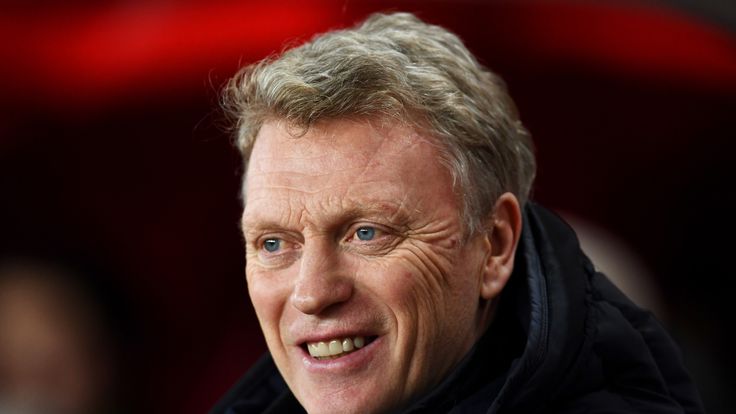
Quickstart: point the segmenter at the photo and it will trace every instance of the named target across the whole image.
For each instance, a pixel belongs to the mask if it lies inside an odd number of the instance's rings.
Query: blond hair
[[[479,63],[456,35],[438,26],[427,24],[407,12],[391,14],[374,14],[355,28],[328,32],[282,54],[245,67],[228,82],[223,95],[224,108],[236,119],[238,146],[247,164],[257,133],[265,121],[271,119],[285,120],[288,125],[304,132],[317,122],[341,118],[393,118],[427,133],[437,141],[443,163],[448,167],[463,205],[463,217],[470,235],[480,229],[485,218],[491,213],[496,200],[504,192],[513,192],[522,204],[526,201],[534,178],[536,166],[531,138],[519,120],[516,109],[502,80]]]

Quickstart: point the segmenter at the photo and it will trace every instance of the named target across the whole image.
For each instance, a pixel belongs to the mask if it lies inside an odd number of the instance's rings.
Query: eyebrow
[[[396,203],[384,201],[369,201],[358,204],[355,202],[356,206],[349,208],[344,215],[355,217],[361,216],[382,214],[383,215],[395,215],[400,213],[405,209],[403,203]]]
[[[371,202],[367,201],[353,206],[338,212],[328,212],[324,215],[327,216],[326,222],[329,223],[328,227],[335,227],[344,224],[345,222],[362,218],[380,217],[397,226],[406,227],[409,214],[403,203],[397,203],[382,201]],[[288,230],[288,226],[285,226],[283,222],[262,216],[262,212],[255,212],[250,216],[245,218],[241,223],[241,229],[245,235],[267,229],[275,230],[280,229]]]

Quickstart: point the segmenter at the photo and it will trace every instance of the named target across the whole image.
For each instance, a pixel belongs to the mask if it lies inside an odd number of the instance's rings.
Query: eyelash
[[[277,255],[285,249],[285,245],[294,244],[287,242],[283,236],[269,236],[260,239],[256,244],[257,251],[270,255]],[[277,249],[273,251],[269,251],[266,247],[270,241],[278,241]]]
[[[379,250],[390,243],[386,238],[390,237],[391,233],[383,228],[372,224],[362,224],[352,226],[343,240],[350,246]],[[300,248],[300,243],[290,242],[288,238],[280,234],[274,234],[259,238],[255,245],[257,253],[262,259],[271,260],[285,259],[290,253]],[[364,229],[368,229],[372,230],[371,239],[365,240],[360,238],[359,232]],[[276,250],[272,251],[267,250],[266,246],[268,241],[278,241],[278,246]]]
[[[371,224],[362,224],[360,225],[351,227],[355,230],[351,230],[346,237],[346,247],[361,254],[372,255],[381,255],[389,252],[399,243],[400,239],[397,233],[389,230],[384,227]],[[368,228],[373,230],[372,238],[368,240],[363,240],[359,238],[359,231],[364,228]]]
[[[385,236],[387,233],[386,231],[376,226],[372,225],[361,225],[357,227],[356,226],[354,231],[349,231],[347,238],[347,242],[369,243],[374,242],[379,239]],[[360,239],[361,230],[370,230],[370,239]]]
[[[299,253],[300,244],[292,241],[293,239],[282,234],[272,234],[257,239],[254,244],[255,251],[254,253],[258,258],[258,262],[265,266],[270,268],[286,266],[297,258]],[[268,251],[266,248],[267,243],[274,240],[278,242],[276,251]]]

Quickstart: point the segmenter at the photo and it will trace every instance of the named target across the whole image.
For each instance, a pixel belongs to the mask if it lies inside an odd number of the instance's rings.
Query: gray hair
[[[409,13],[373,14],[356,28],[330,32],[318,36],[307,43],[246,67],[230,80],[223,93],[223,107],[235,118],[238,131],[237,144],[247,164],[258,131],[266,120],[285,120],[290,127],[304,132],[317,122],[341,118],[392,118],[410,125],[434,138],[439,149],[441,161],[449,169],[463,208],[463,218],[469,235],[481,230],[498,197],[505,192],[512,192],[523,205],[526,201],[534,178],[536,167],[531,138],[519,120],[517,112],[502,80],[479,63],[457,36],[438,26],[426,24]]]

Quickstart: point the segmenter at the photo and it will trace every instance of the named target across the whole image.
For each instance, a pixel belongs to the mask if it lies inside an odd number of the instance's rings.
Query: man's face
[[[479,334],[480,274],[489,251],[479,236],[464,243],[460,207],[449,173],[439,162],[436,148],[426,139],[403,125],[373,126],[367,122],[340,120],[312,127],[305,136],[293,138],[279,122],[265,123],[259,133],[249,163],[243,227],[247,246],[246,272],[249,292],[270,351],[280,371],[299,401],[309,412],[370,413],[400,407],[438,383],[472,346]]]

